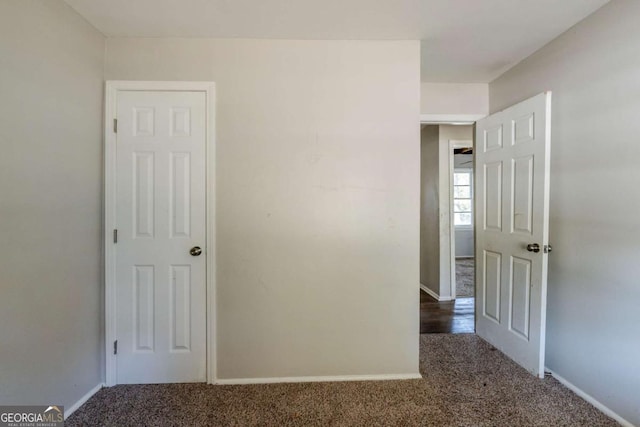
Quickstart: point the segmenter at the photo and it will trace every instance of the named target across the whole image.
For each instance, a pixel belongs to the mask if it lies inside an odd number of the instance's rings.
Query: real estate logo
[[[0,427],[62,427],[64,424],[64,407],[60,405],[40,406],[14,406],[4,405],[0,407]]]

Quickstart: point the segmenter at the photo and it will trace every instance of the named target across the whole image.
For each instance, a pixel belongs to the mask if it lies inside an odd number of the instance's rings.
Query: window
[[[470,171],[455,171],[454,174],[454,225],[458,227],[471,227],[473,224],[472,201],[472,172]]]

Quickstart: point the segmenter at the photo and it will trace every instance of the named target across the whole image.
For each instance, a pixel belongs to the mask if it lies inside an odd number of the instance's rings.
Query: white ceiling
[[[489,82],[609,1],[607,0],[64,0],[106,36],[157,37],[265,38],[270,39],[357,39],[390,40],[421,39],[422,63],[422,81],[437,82]]]

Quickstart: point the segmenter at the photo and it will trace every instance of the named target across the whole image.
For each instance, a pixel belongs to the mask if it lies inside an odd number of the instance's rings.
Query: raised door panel
[[[170,155],[170,184],[169,188],[170,194],[170,210],[169,214],[170,228],[170,237],[174,238],[177,237],[185,238],[190,236],[191,210],[191,160],[190,153],[180,152],[172,152]]]
[[[132,189],[133,201],[132,206],[134,210],[132,215],[133,219],[133,238],[150,238],[154,237],[155,210],[155,154],[152,152],[133,152],[133,174]]]
[[[533,187],[534,165],[534,156],[530,155],[519,158],[512,159],[511,178],[511,186],[512,190],[511,199],[511,216],[512,232],[527,235],[533,234]]]
[[[484,152],[488,152],[500,149],[503,147],[503,129],[502,125],[499,125],[488,129],[484,131],[483,136],[483,146]]]
[[[499,323],[500,321],[501,284],[502,258],[502,254],[485,250],[483,253],[483,268],[484,274],[482,278],[482,291],[484,296],[483,301],[483,315]]]
[[[136,106],[132,109],[133,117],[133,122],[132,133],[134,137],[153,137],[155,134],[155,109],[151,107]]]
[[[174,352],[179,351],[190,351],[191,331],[191,267],[188,265],[179,265],[177,266],[171,266],[171,274],[170,281],[171,285],[170,300],[170,309],[171,317],[170,326],[171,344],[170,351]]]
[[[503,198],[502,173],[502,162],[493,162],[484,165],[484,172],[483,187],[484,200],[482,205],[484,210],[484,230],[498,231],[502,231],[502,202]]]
[[[518,336],[526,340],[529,340],[530,312],[531,271],[531,261],[523,258],[515,257],[511,257],[511,263],[510,292],[511,296],[510,303],[510,317],[509,328]]]
[[[133,347],[135,352],[151,352],[154,350],[155,332],[155,306],[154,302],[155,282],[154,266],[144,265],[136,265],[133,270],[133,290],[132,294],[133,308],[133,319],[134,323],[132,326],[134,340]]]
[[[513,145],[521,144],[526,142],[533,141],[535,137],[534,132],[535,127],[534,118],[534,114],[530,113],[512,120],[512,141]]]

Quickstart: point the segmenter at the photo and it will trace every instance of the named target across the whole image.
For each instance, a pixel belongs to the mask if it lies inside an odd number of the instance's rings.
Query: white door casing
[[[108,110],[117,121],[117,127],[106,141],[107,168],[106,211],[107,234],[106,273],[107,385],[124,383],[211,382],[213,354],[206,346],[213,335],[206,320],[212,317],[212,273],[207,267],[215,264],[207,249],[212,243],[207,231],[213,221],[208,211],[212,204],[208,199],[207,158],[211,110],[212,84],[202,90],[192,90],[193,84],[138,82],[114,82],[119,89],[108,87]],[[194,257],[189,251],[200,246],[202,254]],[[117,341],[117,356],[110,343]],[[117,229],[117,244],[111,229]]]
[[[542,378],[544,374],[546,311],[548,246],[550,123],[551,93],[546,92],[478,121],[476,125],[475,173],[476,193],[475,199],[476,215],[476,333],[533,374]],[[539,252],[532,252],[526,248],[530,244],[539,244]]]

